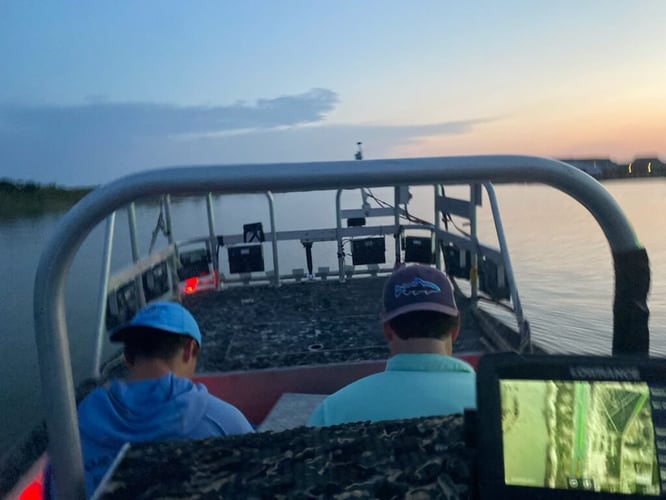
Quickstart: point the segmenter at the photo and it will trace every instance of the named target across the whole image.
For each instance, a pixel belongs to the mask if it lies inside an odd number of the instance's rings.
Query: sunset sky
[[[367,158],[498,153],[534,154],[561,157],[592,156],[624,161],[643,155],[666,157],[666,48],[663,31],[666,21],[665,0],[515,0],[467,2],[383,0],[191,2],[157,0],[100,2],[3,0],[0,7],[0,177],[73,185],[97,184],[142,169],[168,165],[352,159],[356,141],[363,141]]]

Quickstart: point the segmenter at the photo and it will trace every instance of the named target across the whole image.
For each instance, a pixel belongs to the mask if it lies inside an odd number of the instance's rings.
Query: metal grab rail
[[[103,337],[106,330],[104,319],[106,315],[107,305],[107,292],[110,275],[112,249],[113,243],[113,236],[115,224],[115,211],[108,217],[106,226],[104,248],[102,263],[102,272],[98,302],[98,314],[97,337],[95,343],[95,348],[93,356],[92,377],[97,378],[100,374],[103,343]]]
[[[489,198],[498,240],[500,251],[503,257],[506,275],[511,296],[511,301],[516,317],[521,338],[521,350],[530,343],[530,330],[523,313],[522,307],[513,271],[513,266],[511,262],[498,204],[494,188],[491,183],[483,183]]]
[[[329,190],[406,184],[410,185],[443,183],[454,184],[491,181],[497,183],[524,182],[538,182],[552,186],[570,195],[588,209],[600,225],[610,245],[618,274],[621,256],[644,251],[637,242],[634,232],[622,211],[610,194],[593,178],[572,166],[555,160],[537,157],[499,155],[482,156],[381,160],[253,165],[251,169],[242,165],[207,167],[183,167],[149,171],[128,176],[98,188],[83,199],[63,217],[41,257],[36,274],[34,292],[34,314],[44,409],[49,435],[49,449],[58,497],[71,499],[85,498],[84,479],[70,356],[66,327],[64,295],[67,274],[76,253],[85,238],[95,226],[116,210],[136,200],[165,193],[184,195],[217,192],[221,194]],[[647,317],[637,316],[627,332],[620,331],[616,320],[614,335],[646,335]],[[639,303],[644,291],[631,291],[630,295]],[[616,295],[627,295],[616,282]],[[640,267],[649,282],[649,268]],[[626,287],[633,286],[624,280]]]

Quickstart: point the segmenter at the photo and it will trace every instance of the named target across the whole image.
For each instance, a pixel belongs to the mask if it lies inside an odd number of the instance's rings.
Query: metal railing
[[[617,275],[624,260],[619,257],[645,251],[637,242],[634,232],[622,211],[610,194],[593,178],[572,166],[547,158],[502,155],[391,160],[381,160],[255,165],[250,169],[242,165],[210,167],[184,167],[149,171],[128,176],[103,186],[89,194],[64,216],[42,255],[36,274],[34,293],[34,314],[44,409],[49,435],[49,455],[52,465],[57,493],[60,498],[76,499],[85,497],[83,470],[65,313],[64,293],[67,274],[77,250],[93,228],[120,208],[132,202],[166,193],[174,195],[204,194],[210,192],[223,194],[328,190],[395,185],[419,185],[483,183],[538,182],[552,186],[568,194],[585,206],[597,221],[605,234],[615,261]],[[644,350],[648,319],[630,314],[622,329],[615,316],[614,335],[639,336],[640,352]],[[628,290],[639,307],[643,291]],[[627,292],[616,283],[616,299]],[[641,272],[649,277],[649,269],[639,266]]]
[[[525,321],[495,194],[491,183],[485,183],[493,218],[499,250],[481,244],[477,238],[476,209],[481,203],[478,185],[471,186],[470,201],[445,197],[442,186],[434,186],[434,221],[421,219],[411,224],[401,223],[401,218],[408,218],[409,189],[406,185],[394,188],[394,206],[376,198],[379,207],[371,207],[367,201],[369,194],[362,188],[363,207],[359,209],[343,209],[341,201],[343,190],[339,188],[335,197],[336,230],[326,228],[302,230],[277,231],[275,220],[275,204],[272,192],[265,193],[268,200],[270,231],[267,235],[272,245],[273,269],[262,275],[241,274],[239,278],[227,277],[224,284],[259,282],[269,282],[278,287],[281,279],[290,280],[337,274],[341,283],[348,275],[365,273],[345,264],[344,238],[393,235],[395,239],[395,263],[401,260],[401,240],[407,231],[428,230],[434,240],[435,265],[442,270],[441,244],[451,244],[470,253],[474,262],[480,257],[487,258],[501,266],[498,271],[506,280],[512,307],[508,308],[514,313],[521,346],[530,347],[529,330]],[[186,246],[203,245],[207,247],[212,264],[215,289],[223,284],[218,280],[222,273],[217,248],[219,248],[218,237],[228,246],[245,243],[245,234],[218,235],[215,225],[213,193],[206,193],[205,198],[208,235],[169,244],[166,250],[153,251],[145,257],[139,256],[137,227],[134,202],[127,206],[133,265],[109,277],[115,213],[108,218],[99,295],[97,333],[91,377],[100,376],[102,347],[106,331],[109,292],[114,292],[133,282],[139,308],[148,300],[142,288],[142,274],[163,261],[168,266],[169,288],[162,291],[161,299],[178,293],[178,256]],[[308,243],[310,248],[314,242],[336,241],[338,269],[321,268],[316,274],[309,268],[307,274],[297,274],[302,269],[294,269],[291,274],[280,275],[278,241],[299,241]],[[441,227],[440,220],[451,215],[446,210],[452,203],[456,208],[455,214],[471,220],[471,234],[455,233]],[[478,271],[475,266],[466,279],[471,279],[471,298],[474,304],[478,296]],[[365,218],[393,218],[394,225],[373,225],[365,227]],[[343,220],[363,218],[363,226],[343,228]],[[167,213],[171,214],[170,198],[165,195],[160,203],[160,219],[163,206],[169,207]],[[368,269],[368,273],[389,272],[395,267]],[[150,248],[154,247],[157,228],[153,233]],[[175,241],[170,230],[167,234],[170,242]]]

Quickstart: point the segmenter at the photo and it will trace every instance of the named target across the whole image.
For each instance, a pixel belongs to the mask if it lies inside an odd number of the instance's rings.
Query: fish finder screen
[[[666,489],[666,388],[650,386],[644,382],[529,380],[500,380],[500,397],[502,417],[502,441],[505,485],[660,496]]]

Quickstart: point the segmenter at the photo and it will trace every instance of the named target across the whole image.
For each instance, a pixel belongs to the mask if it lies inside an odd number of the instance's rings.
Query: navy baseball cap
[[[202,340],[200,331],[197,323],[192,314],[179,303],[162,301],[158,301],[149,304],[139,310],[129,322],[112,331],[109,339],[113,342],[122,342],[131,331],[147,328],[191,337],[201,346]]]
[[[458,310],[455,300],[452,284],[444,273],[432,266],[418,265],[404,266],[395,271],[389,278],[385,284],[383,298],[384,309],[380,319],[385,322],[405,313],[416,311],[434,311],[453,316],[458,316]]]

